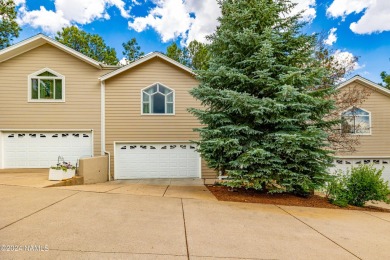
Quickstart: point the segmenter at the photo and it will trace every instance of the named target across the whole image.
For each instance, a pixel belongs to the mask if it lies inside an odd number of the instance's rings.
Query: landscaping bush
[[[327,188],[327,196],[331,203],[340,206],[347,206],[348,204],[362,207],[368,201],[373,200],[382,201],[389,203],[390,201],[388,197],[390,193],[388,182],[382,179],[382,173],[383,169],[377,169],[372,166],[374,165],[361,165],[358,167],[354,167],[344,175],[339,171],[329,182]]]
[[[340,207],[346,207],[348,204],[349,198],[348,200],[349,195],[347,191],[347,185],[348,175],[343,174],[342,171],[338,171],[335,175],[331,176],[330,180],[328,182],[326,189],[326,195],[329,200],[331,203]]]

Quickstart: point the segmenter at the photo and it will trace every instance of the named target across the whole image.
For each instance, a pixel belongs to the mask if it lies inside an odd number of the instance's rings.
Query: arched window
[[[28,97],[29,101],[46,102],[60,102],[64,101],[64,93],[65,88],[64,84],[65,78],[60,74],[50,69],[45,68],[28,76]]]
[[[174,91],[171,89],[159,83],[157,83],[147,88],[142,90],[142,114],[174,114]]]
[[[341,128],[343,133],[360,134],[370,134],[371,132],[371,113],[367,111],[360,108],[354,107],[351,108],[343,112],[341,116],[342,122]]]

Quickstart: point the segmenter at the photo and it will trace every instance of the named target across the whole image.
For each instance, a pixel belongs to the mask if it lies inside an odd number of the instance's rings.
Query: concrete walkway
[[[18,252],[0,250],[0,259],[128,259],[390,259],[390,214],[356,211],[336,210],[224,202],[154,196],[134,195],[124,192],[122,193],[72,190],[60,188],[40,188],[0,185],[0,240],[2,245],[18,246]],[[49,251],[25,251],[38,246]]]
[[[86,185],[81,185],[58,187],[55,189],[67,190],[84,191],[105,193],[122,194],[134,195],[151,196],[162,197],[179,198],[196,199],[218,201],[204,185],[202,179],[143,179],[141,180],[120,180],[103,183]]]

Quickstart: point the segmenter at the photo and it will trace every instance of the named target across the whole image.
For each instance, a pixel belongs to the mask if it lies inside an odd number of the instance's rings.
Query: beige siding
[[[114,149],[114,141],[136,141],[140,142],[163,141],[169,142],[176,141],[187,141],[199,139],[198,133],[194,132],[192,129],[200,126],[199,121],[186,110],[190,107],[199,107],[199,103],[187,92],[192,88],[198,85],[197,80],[190,74],[158,58],[155,58],[118,75],[106,81],[106,149],[111,153],[112,157],[111,165],[113,165]],[[141,89],[149,86],[157,82],[175,90],[175,115],[141,115]],[[215,177],[212,170],[208,169],[204,162],[202,165],[202,177],[207,178]],[[111,172],[115,171],[112,166]]]
[[[99,155],[101,150],[100,141],[101,135],[100,130],[101,126],[100,121],[101,109],[100,94],[100,84],[98,77],[103,74],[108,73],[110,71],[98,69],[48,44],[43,45],[0,64],[0,129],[93,129],[94,133],[94,151],[95,155]],[[65,76],[65,103],[28,103],[28,75],[44,68],[49,68]]]
[[[363,104],[359,107],[371,112],[371,135],[363,135],[359,136],[360,145],[356,147],[357,151],[353,153],[343,154],[338,155],[351,156],[390,156],[390,113],[387,112],[390,111],[390,97],[382,93],[372,89],[370,96],[365,100]],[[358,84],[360,88],[369,87],[358,83],[352,83],[355,85]]]

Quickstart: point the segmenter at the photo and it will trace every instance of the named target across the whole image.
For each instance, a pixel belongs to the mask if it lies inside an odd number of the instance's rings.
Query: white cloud
[[[360,19],[356,22],[351,23],[350,28],[354,33],[361,34],[369,34],[375,32],[381,32],[390,30],[390,1],[388,0],[334,0],[327,10],[328,16],[336,18],[341,16],[343,19],[347,16],[353,13],[359,13],[364,12]]]
[[[39,28],[48,33],[53,34],[58,31],[63,27],[69,26],[70,22],[64,18],[62,11],[54,12],[50,10],[46,10],[42,5],[39,10],[29,11],[31,12],[24,11],[22,15],[18,19],[19,24],[29,24],[31,27],[36,29]]]
[[[18,11],[19,13],[18,21],[20,25],[29,25],[35,28],[40,28],[45,32],[51,34],[55,33],[63,27],[73,24],[87,24],[99,19],[110,19],[110,15],[106,12],[109,7],[115,7],[119,10],[122,17],[126,18],[130,17],[130,11],[125,9],[125,1],[119,0],[82,0],[84,1],[76,0],[55,0],[54,4],[55,6],[55,11],[49,10],[42,6],[41,6],[39,10],[27,10],[25,3],[25,0],[17,0],[19,7]]]
[[[26,1],[27,0],[14,0],[15,6],[24,5]]]
[[[337,28],[331,28],[328,34],[328,38],[324,40],[324,43],[331,46],[337,41],[337,33],[336,35]]]
[[[218,24],[217,19],[221,13],[219,6],[215,0],[206,0],[202,1],[196,0],[154,0],[156,6],[150,10],[147,16],[143,17],[137,17],[131,22],[129,22],[129,28],[133,29],[138,32],[151,28],[155,30],[160,35],[163,42],[173,40],[179,37],[182,38],[184,43],[188,43],[195,39],[202,42],[206,41],[205,36],[214,32]]]
[[[125,66],[125,65],[129,64],[128,58],[127,60],[124,56],[119,62],[119,65]]]
[[[194,40],[197,40],[204,43],[207,41],[205,36],[212,34],[215,30],[219,23],[218,24],[217,18],[221,15],[221,11],[219,6],[215,0],[206,0],[202,1],[196,0],[186,0],[186,7],[189,12],[195,14],[196,16],[191,25],[190,29],[188,33],[187,42],[188,43]]]
[[[337,17],[341,17],[345,18],[348,15],[352,13],[359,13],[361,12],[377,0],[334,0],[327,10],[327,14],[332,17],[336,18]]]
[[[364,68],[364,65],[360,65],[356,60],[353,54],[347,51],[336,50],[333,56],[337,65],[341,66],[346,68],[347,71],[352,71]]]
[[[292,2],[297,4],[293,9],[291,13],[292,14],[296,14],[302,11],[303,11],[302,15],[302,19],[305,21],[310,22],[314,20],[316,16],[316,8],[315,10],[316,5],[316,1],[314,0],[292,0]]]
[[[86,24],[100,18],[107,19],[109,18],[108,14],[105,10],[109,7],[114,6],[118,8],[120,12],[122,17],[126,18],[130,17],[129,13],[125,8],[125,3],[120,0],[82,0],[84,1],[76,0],[55,0],[55,6],[57,11],[59,10],[64,13],[64,17],[70,21],[75,22],[81,24]]]

